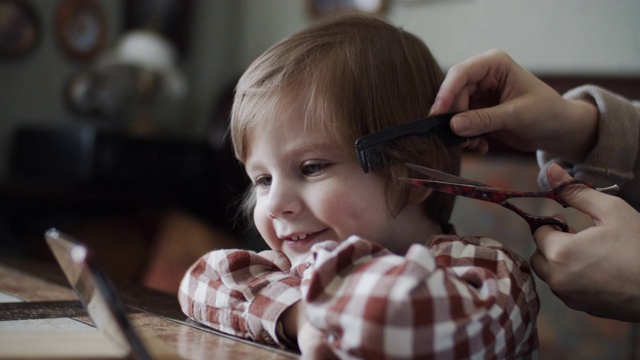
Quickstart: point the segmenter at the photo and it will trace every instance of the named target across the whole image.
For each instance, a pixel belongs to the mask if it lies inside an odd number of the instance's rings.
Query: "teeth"
[[[309,235],[307,234],[302,234],[298,235],[295,235],[290,238],[295,241],[300,240],[306,239],[305,238]]]

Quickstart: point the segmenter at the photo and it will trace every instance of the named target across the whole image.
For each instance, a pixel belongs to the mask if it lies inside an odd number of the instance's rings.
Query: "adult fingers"
[[[477,138],[462,144],[463,148],[465,148],[469,150],[483,155],[487,153],[488,153],[489,148],[489,144],[488,143],[485,139],[481,138]]]
[[[553,162],[546,170],[546,175],[548,182],[551,187],[556,187],[562,183],[573,179],[564,169],[557,164]]]
[[[497,76],[503,76],[508,72],[504,71],[495,71],[498,69],[508,67],[512,59],[505,53],[498,50],[491,50],[473,57],[451,67],[447,73],[445,79],[441,85],[430,113],[435,114],[444,113],[451,110],[453,105],[461,105],[456,101],[460,101],[460,96],[465,88],[472,86],[474,88],[469,93],[474,93],[480,83],[488,77]],[[501,81],[490,81],[493,83],[501,83]],[[458,111],[462,109],[454,109]]]
[[[546,258],[542,252],[537,248],[532,255],[529,260],[531,267],[539,278],[544,281],[547,282],[549,278],[550,271],[549,264]]]
[[[571,259],[571,250],[574,246],[572,241],[576,235],[565,233],[556,227],[547,225],[541,227],[535,232],[534,237],[537,248],[533,255],[530,258],[530,264],[532,269],[540,279],[547,283],[554,293],[558,289],[564,286],[560,283],[565,279],[564,275],[567,270],[567,266]]]
[[[533,236],[533,238],[539,252],[543,255],[545,259],[558,259],[566,247],[567,243],[571,241],[572,234],[563,232],[557,227],[549,225],[538,227]]]
[[[502,105],[498,105],[493,107],[467,111],[458,114],[453,117],[450,124],[453,131],[460,136],[476,136],[496,131],[505,129],[507,118],[506,112]]]
[[[429,115],[433,115],[450,112],[458,112],[466,110],[469,108],[469,99],[471,95],[477,87],[475,84],[467,84],[459,89],[452,90],[440,88],[440,92],[436,97],[434,102],[429,112]]]
[[[605,194],[590,188],[584,185],[574,185],[566,187],[560,194],[560,197],[569,205],[577,210],[582,212],[590,216],[596,220],[600,219],[610,213],[609,208],[613,196]],[[568,173],[557,164],[553,164],[548,167],[546,174],[548,181],[551,186],[558,186],[560,183],[573,179]]]
[[[464,111],[469,109],[470,103],[470,96],[474,93],[476,88],[475,83],[470,85],[466,86],[458,93],[454,99],[452,104],[448,110],[448,111],[453,112],[459,112]]]

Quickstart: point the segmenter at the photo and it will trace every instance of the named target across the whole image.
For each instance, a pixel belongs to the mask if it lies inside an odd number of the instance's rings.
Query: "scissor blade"
[[[406,163],[406,166],[423,174],[426,175],[435,180],[443,182],[447,182],[455,184],[459,184],[470,185],[481,187],[489,187],[488,185],[475,181],[458,176],[446,173],[440,171],[409,163]]]
[[[614,194],[619,191],[619,186],[615,184],[610,186],[602,188],[595,188],[595,190],[606,193],[609,193]]]
[[[503,191],[499,189],[483,186],[479,186],[468,184],[462,184],[458,182],[454,183],[445,181],[441,181],[429,179],[404,178],[400,177],[398,179],[406,182],[412,185],[420,186],[429,188],[446,193],[500,204],[504,200]]]
[[[494,189],[483,185],[465,184],[458,182],[460,181],[453,182],[437,180],[429,179],[411,178],[399,177],[396,179],[416,185],[430,187],[434,187],[428,185],[431,184],[449,186],[452,188],[460,188],[473,189],[486,190],[490,191]],[[467,196],[463,194],[460,194],[459,192],[452,191],[448,193],[457,194]],[[438,190],[443,191],[442,188]]]

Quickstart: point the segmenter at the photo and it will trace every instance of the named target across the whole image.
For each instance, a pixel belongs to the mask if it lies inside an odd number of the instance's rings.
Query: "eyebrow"
[[[341,145],[337,141],[333,141],[328,139],[321,141],[308,140],[300,144],[296,144],[295,147],[287,154],[299,154],[309,152],[316,152],[325,153],[329,155],[336,155],[345,152]],[[354,155],[355,153],[355,147],[354,149]]]
[[[329,141],[312,141],[311,142],[307,141],[299,141],[295,143],[292,147],[287,149],[285,145],[285,155],[288,157],[293,157],[300,156],[310,152],[318,152],[322,155],[327,153],[327,156],[339,155],[343,152],[342,148],[336,143]],[[246,172],[247,170],[248,172],[251,168],[248,161],[244,164]],[[354,151],[354,157],[355,155],[355,149]]]

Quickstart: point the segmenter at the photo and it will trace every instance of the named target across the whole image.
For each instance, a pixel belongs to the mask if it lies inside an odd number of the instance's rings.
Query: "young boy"
[[[353,143],[358,137],[427,115],[443,76],[437,63],[420,39],[376,17],[352,14],[329,18],[295,34],[270,48],[249,67],[237,85],[232,113],[231,132],[235,150],[253,184],[243,206],[271,250],[259,254],[242,250],[218,250],[205,255],[189,269],[180,286],[179,299],[183,310],[190,318],[227,333],[283,347],[299,347],[303,355],[376,358],[444,357],[449,358],[529,358],[538,351],[535,324],[539,305],[529,265],[496,241],[487,238],[457,237],[448,222],[454,197],[401,183],[397,178],[410,175],[404,164],[409,162],[451,173],[459,173],[460,148],[447,148],[436,138],[414,137],[406,140],[385,169],[365,175],[358,164]]]

